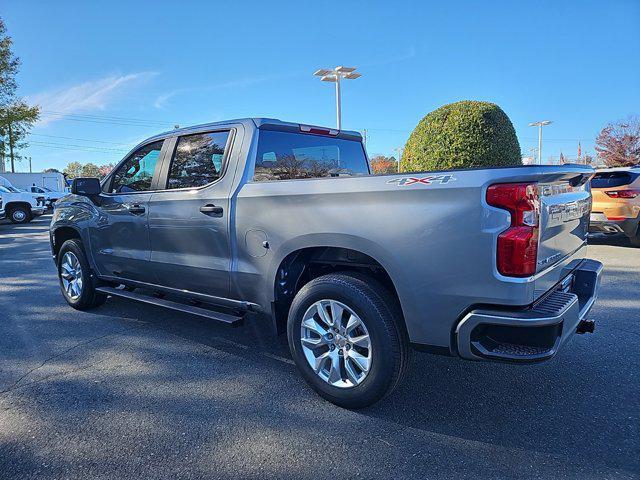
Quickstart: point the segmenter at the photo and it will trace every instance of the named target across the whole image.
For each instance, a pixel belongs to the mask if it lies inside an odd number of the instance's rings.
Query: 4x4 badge
[[[450,175],[437,175],[421,177],[407,177],[392,179],[387,182],[388,184],[395,183],[399,186],[409,186],[418,184],[429,185],[435,182],[442,184],[446,184],[452,181],[456,180],[454,176],[449,174]]]

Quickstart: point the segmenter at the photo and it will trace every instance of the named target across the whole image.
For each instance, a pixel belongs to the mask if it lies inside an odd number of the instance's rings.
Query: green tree
[[[2,158],[8,156],[11,164],[11,171],[15,173],[15,162],[19,161],[23,158],[18,152],[22,149],[28,147],[26,140],[27,135],[39,117],[39,107],[29,107],[23,100],[15,100],[7,106],[0,106],[0,136],[4,137],[3,144],[5,151]]]
[[[500,107],[492,103],[475,101],[462,101],[443,106],[430,113],[419,122],[406,143],[401,162],[401,171],[445,170],[461,168],[522,165],[519,143],[513,126],[508,117]]]
[[[83,165],[78,162],[71,162],[64,168],[63,173],[67,178],[71,179],[78,178],[83,176]]]
[[[92,163],[88,163],[82,166],[82,177],[100,177],[100,167]]]
[[[5,157],[9,157],[11,164],[11,171],[15,173],[15,162],[20,160],[19,150],[27,147],[26,137],[38,118],[39,114],[39,107],[35,106],[31,107],[24,101],[16,97],[17,86],[16,77],[20,63],[19,58],[15,57],[12,51],[12,39],[7,34],[4,22],[0,18],[0,160],[4,169]]]
[[[43,170],[43,173],[61,173],[58,169],[54,168],[48,168]]]
[[[11,99],[15,94],[17,87],[15,79],[20,63],[19,59],[13,55],[11,48],[12,46],[12,39],[7,34],[4,22],[0,17],[0,104],[7,103],[7,99]]]

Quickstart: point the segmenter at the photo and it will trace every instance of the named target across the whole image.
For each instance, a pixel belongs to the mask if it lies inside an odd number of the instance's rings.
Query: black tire
[[[7,215],[12,223],[17,224],[22,224],[27,223],[31,221],[33,217],[30,208],[20,205],[11,208]]]
[[[72,239],[64,242],[60,249],[57,258],[57,266],[59,282],[62,294],[69,305],[78,310],[83,310],[96,307],[104,303],[107,297],[105,294],[95,291],[96,283],[89,264],[86,257],[81,241],[77,239]],[[73,253],[79,262],[81,267],[82,285],[81,295],[77,298],[72,298],[66,291],[63,285],[62,272],[62,265],[64,257],[67,252]]]
[[[628,238],[632,246],[636,247],[640,247],[640,225],[639,225],[634,236]]]
[[[305,380],[316,392],[329,401],[344,408],[355,409],[366,407],[380,400],[392,392],[401,381],[410,363],[411,349],[402,322],[401,314],[395,298],[379,283],[370,277],[356,273],[337,273],[327,275],[314,279],[302,287],[293,300],[289,313],[287,328],[289,348],[296,365]],[[346,388],[342,388],[332,385],[319,376],[310,366],[303,352],[301,340],[301,322],[306,311],[316,302],[323,299],[336,300],[348,306],[361,318],[369,333],[372,351],[371,365],[365,378],[359,384]]]

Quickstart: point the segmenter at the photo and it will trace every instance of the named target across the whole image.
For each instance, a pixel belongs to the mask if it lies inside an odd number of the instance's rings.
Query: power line
[[[51,138],[71,140],[90,142],[108,144],[129,146],[133,146],[137,143],[130,143],[118,142],[106,141],[94,139],[88,139],[73,137],[60,136],[35,133],[30,133],[29,136],[35,136]]]
[[[112,116],[91,114],[82,114],[69,112],[49,110],[43,110],[40,112],[49,115],[69,117],[89,119],[114,121],[137,122],[160,125],[173,125],[180,122],[163,121],[161,120],[144,119],[129,117]]]
[[[91,151],[95,151],[107,153],[118,153],[120,154],[129,152],[127,151],[129,150],[86,145],[80,145],[60,143],[48,142],[30,141],[30,145],[42,147],[53,148],[60,148],[74,150]]]

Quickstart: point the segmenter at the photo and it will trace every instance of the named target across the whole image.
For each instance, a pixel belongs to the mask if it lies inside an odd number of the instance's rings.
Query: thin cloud
[[[162,109],[168,102],[172,98],[181,94],[198,92],[198,93],[230,88],[241,88],[269,81],[286,79],[303,75],[301,74],[297,74],[276,75],[269,75],[257,77],[251,77],[215,84],[199,87],[181,88],[172,90],[158,96],[154,102],[154,106],[159,109]]]
[[[64,118],[64,114],[83,113],[99,110],[103,110],[110,104],[125,97],[132,90],[145,83],[158,74],[154,72],[139,72],[125,75],[112,75],[93,81],[89,81],[73,86],[40,93],[29,97],[29,102],[40,106],[43,113],[40,125],[46,124]],[[56,112],[56,115],[48,115],[47,112]]]

